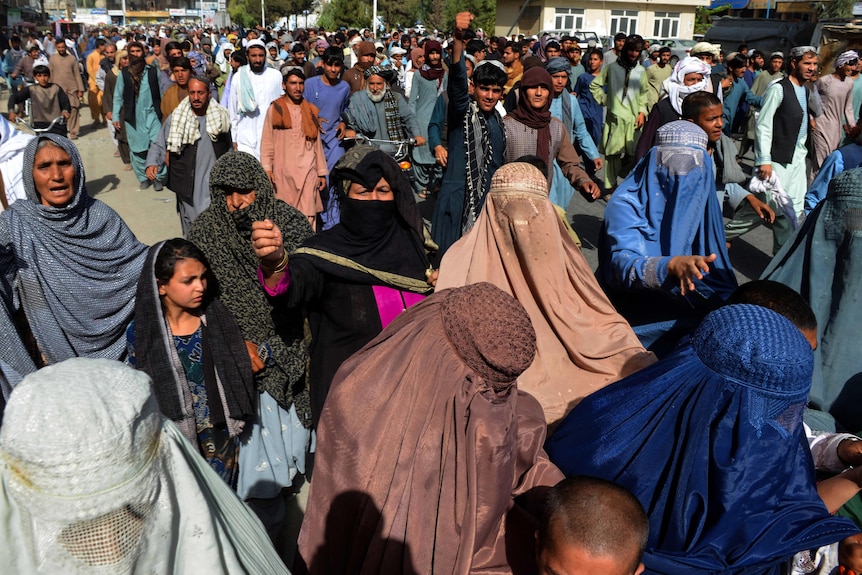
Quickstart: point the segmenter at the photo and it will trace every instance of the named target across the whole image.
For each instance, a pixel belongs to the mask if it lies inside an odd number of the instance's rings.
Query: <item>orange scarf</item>
[[[317,107],[303,99],[299,105],[302,119],[302,127],[306,140],[310,142],[316,141],[322,131],[318,117],[319,111]],[[291,117],[288,106],[292,103],[286,95],[283,95],[272,103],[273,112],[272,117],[272,121],[274,129],[292,129]]]

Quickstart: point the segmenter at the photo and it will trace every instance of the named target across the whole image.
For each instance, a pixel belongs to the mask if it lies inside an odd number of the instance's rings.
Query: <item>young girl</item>
[[[127,330],[127,342],[130,364],[150,375],[161,411],[173,421],[223,479],[235,489],[238,469],[239,436],[245,422],[254,415],[254,389],[251,363],[240,330],[230,313],[219,301],[207,295],[209,264],[199,248],[187,240],[176,238],[151,247],[138,285],[134,319]]]

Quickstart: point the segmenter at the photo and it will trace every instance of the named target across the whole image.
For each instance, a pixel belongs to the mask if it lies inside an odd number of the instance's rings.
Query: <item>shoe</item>
[[[115,153],[114,151],[113,157],[117,158],[120,157],[120,153],[121,152],[117,151]]]
[[[150,179],[140,182],[140,186],[139,189],[141,190],[145,190],[149,188],[153,183]]]
[[[132,166],[130,164],[126,164],[123,169],[123,171],[130,171],[132,170]]]
[[[78,135],[76,134],[70,134],[69,137],[70,140],[76,140],[78,139]]]
[[[159,192],[163,190],[163,184],[157,178],[153,183],[153,187],[156,192]]]

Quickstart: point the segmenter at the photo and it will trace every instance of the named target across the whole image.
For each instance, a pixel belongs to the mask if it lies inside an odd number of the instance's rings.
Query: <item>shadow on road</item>
[[[572,227],[581,239],[582,245],[582,250],[596,250],[598,239],[602,229],[603,219],[594,215],[579,213],[572,215],[571,220]]]
[[[88,192],[91,197],[94,197],[100,193],[107,192],[117,189],[120,183],[119,178],[115,175],[109,174],[96,179],[88,179],[86,186]]]
[[[732,265],[740,281],[759,278],[762,272],[771,260],[771,256],[742,239],[738,238],[732,242],[732,246],[729,253]],[[740,276],[746,276],[741,279]]]

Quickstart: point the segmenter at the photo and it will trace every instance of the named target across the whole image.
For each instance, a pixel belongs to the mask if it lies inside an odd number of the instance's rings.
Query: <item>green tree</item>
[[[854,1],[852,0],[831,0],[828,2],[820,2],[817,7],[818,16],[822,19],[835,18],[852,18]]]
[[[364,28],[370,26],[372,18],[372,7],[370,1],[364,2],[359,2],[355,0],[334,0],[324,5],[318,20],[319,25],[329,30],[336,30],[342,26],[350,28]]]
[[[300,14],[305,10],[311,10],[312,0],[264,0],[265,15],[267,24],[274,22],[283,17],[288,17],[293,14]],[[230,3],[228,9],[232,22],[237,23],[245,27],[254,26],[260,24],[261,6],[260,0],[235,0]]]
[[[715,8],[699,7],[696,8],[694,30],[694,34],[705,34],[708,29],[712,27],[712,17],[715,16],[721,15],[731,10],[731,5],[727,4]]]
[[[387,29],[399,27],[407,28],[413,26],[420,12],[420,0],[378,0],[378,14],[382,19]]]

